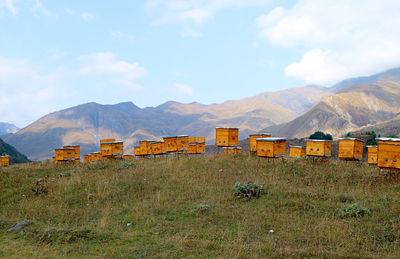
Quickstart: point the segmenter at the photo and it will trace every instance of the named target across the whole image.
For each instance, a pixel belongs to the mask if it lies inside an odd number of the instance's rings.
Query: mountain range
[[[4,136],[5,140],[33,160],[42,160],[51,157],[56,147],[73,144],[81,144],[81,154],[98,150],[99,140],[103,138],[114,138],[124,141],[126,153],[132,153],[134,145],[141,139],[158,140],[165,136],[188,134],[192,136],[205,136],[210,144],[215,137],[214,128],[218,126],[240,127],[240,139],[246,138],[248,134],[263,131],[271,131],[275,136],[290,137],[306,137],[318,129],[336,136],[368,126],[383,125],[392,121],[396,124],[400,109],[400,67],[371,76],[347,79],[331,87],[311,85],[274,92],[265,92],[255,96],[237,100],[228,101],[218,104],[205,105],[198,103],[185,104],[176,102],[167,102],[156,107],[140,108],[129,102],[112,105],[103,105],[95,103],[87,103],[49,114],[15,133]]]

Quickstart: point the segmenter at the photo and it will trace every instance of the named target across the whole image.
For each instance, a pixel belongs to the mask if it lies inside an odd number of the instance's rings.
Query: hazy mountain
[[[392,119],[373,125],[366,126],[359,129],[357,130],[365,132],[370,131],[375,131],[377,135],[381,135],[383,137],[391,135],[395,135],[400,136],[400,114],[397,115],[397,116]]]
[[[28,158],[24,155],[20,153],[17,149],[10,145],[6,143],[1,139],[0,140],[0,155],[9,155],[10,157],[10,162],[12,163],[16,163],[29,162]]]
[[[380,81],[370,84],[360,84],[347,86],[343,88],[335,94],[328,96],[324,98],[307,112],[290,122],[269,127],[265,130],[270,131],[276,135],[288,137],[306,137],[316,131],[320,130],[331,134],[336,137],[364,126],[380,123],[390,120],[396,117],[400,111],[400,83],[392,81]]]
[[[17,132],[19,129],[19,128],[12,124],[4,122],[0,122],[0,136],[8,134]]]

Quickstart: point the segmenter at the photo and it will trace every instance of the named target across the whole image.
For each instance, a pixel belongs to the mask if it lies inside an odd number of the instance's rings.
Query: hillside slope
[[[13,124],[4,122],[0,122],[0,136],[8,134],[17,132],[20,129],[17,127]]]
[[[19,152],[16,148],[6,143],[0,138],[0,155],[9,155],[10,157],[10,163],[14,164],[17,163],[29,162],[28,158],[24,155]]]

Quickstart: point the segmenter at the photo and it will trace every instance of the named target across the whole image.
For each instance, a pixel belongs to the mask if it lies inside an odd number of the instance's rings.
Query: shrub
[[[32,192],[36,195],[45,194],[43,193],[48,193],[48,189],[46,185],[46,181],[41,180],[43,179],[38,179],[35,183],[34,188],[32,188]]]
[[[333,139],[331,135],[330,134],[326,134],[320,131],[315,132],[314,134],[310,135],[309,139],[314,139],[327,140],[331,140]]]
[[[258,198],[260,195],[265,193],[265,191],[264,187],[255,183],[250,181],[251,182],[245,183],[247,184],[236,183],[233,188],[234,194],[237,198],[241,199],[242,198],[254,198],[252,197]]]
[[[364,207],[357,203],[353,203],[355,204],[347,204],[343,206],[339,209],[339,214],[342,218],[349,217],[362,217],[370,214],[370,210],[369,209]]]

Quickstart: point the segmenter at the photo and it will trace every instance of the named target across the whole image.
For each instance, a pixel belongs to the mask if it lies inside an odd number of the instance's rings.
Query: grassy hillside
[[[13,163],[18,163],[29,162],[28,158],[24,155],[19,152],[12,146],[6,143],[0,138],[0,155],[6,154],[10,156],[10,162]]]
[[[37,163],[0,168],[2,191],[0,195],[0,257],[13,258],[128,258],[151,257],[163,258],[192,257],[257,258],[264,257],[394,257],[400,257],[399,186],[382,177],[378,177],[376,167],[364,164],[338,161],[314,162],[308,159],[292,160],[268,160],[246,155],[232,156],[216,156],[140,160],[133,162],[111,161],[104,163],[85,165],[55,166],[49,163]],[[239,200],[234,196],[232,188],[236,182],[244,182],[252,181],[264,185],[266,193],[257,199]],[[347,204],[355,203],[369,209],[370,213],[362,217],[345,217],[340,215],[340,208]],[[7,233],[7,229],[24,218],[31,221],[24,233],[13,232]]]

